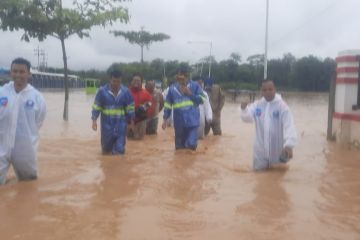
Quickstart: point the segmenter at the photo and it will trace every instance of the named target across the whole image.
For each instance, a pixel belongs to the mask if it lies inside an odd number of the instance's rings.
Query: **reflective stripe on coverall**
[[[188,96],[181,93],[179,84],[177,83],[170,86],[166,99],[164,106],[164,120],[166,120],[170,117],[172,108],[173,110],[173,115],[175,134],[175,145],[176,149],[188,148],[195,150],[197,146],[197,131],[199,124],[199,109],[198,105],[202,103],[206,99],[201,88],[196,82],[190,80],[187,85],[190,90],[192,94]]]
[[[6,180],[6,173],[11,163],[16,175],[19,180],[27,180],[36,179],[38,171],[37,164],[37,151],[39,139],[39,130],[45,118],[46,112],[46,107],[44,97],[34,87],[29,84],[20,92],[16,93],[13,81],[3,86],[0,90],[0,184],[4,184]]]
[[[264,97],[250,105],[245,110],[241,110],[241,117],[244,122],[255,122],[256,128],[256,137],[253,152],[253,166],[254,170],[262,170],[268,168],[275,163],[280,163],[279,159],[283,149],[286,147],[293,148],[296,143],[297,137],[292,115],[286,103],[282,99],[280,95],[276,94],[274,99],[270,102],[266,101]]]
[[[129,90],[125,86],[121,85],[120,89],[117,95],[118,96],[114,96],[110,88],[109,83],[99,89],[96,95],[92,110],[92,120],[96,120],[101,112],[101,141],[102,149],[103,153],[122,154],[125,152],[126,137],[127,127],[127,121],[134,119],[134,104],[133,99]]]
[[[198,130],[198,138],[203,140],[205,128],[206,123],[211,123],[212,121],[213,115],[212,110],[209,99],[208,94],[204,91],[203,90],[204,97],[205,95],[205,99],[204,103],[199,105],[200,119],[200,124]]]

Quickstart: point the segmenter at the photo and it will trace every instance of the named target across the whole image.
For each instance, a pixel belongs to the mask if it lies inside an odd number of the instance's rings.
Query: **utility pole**
[[[212,58],[212,41],[189,41],[186,43],[191,44],[208,44],[210,46],[209,57],[209,69],[208,75],[209,79],[211,76],[211,72]]]
[[[264,79],[267,79],[267,62],[268,46],[268,23],[269,7],[269,0],[266,0],[266,20],[265,37],[265,45],[264,62]]]
[[[40,60],[40,49],[38,45],[37,48],[34,49],[34,55],[37,56],[37,69],[39,72]]]
[[[47,67],[47,56],[48,58],[47,52],[46,54],[44,50],[41,50],[40,56],[41,54],[41,60],[40,67],[41,71],[45,71]]]
[[[37,70],[40,71],[46,67],[47,65],[47,55],[44,50],[45,49],[40,49],[40,48],[38,45],[37,48],[34,49],[34,54],[37,58]]]

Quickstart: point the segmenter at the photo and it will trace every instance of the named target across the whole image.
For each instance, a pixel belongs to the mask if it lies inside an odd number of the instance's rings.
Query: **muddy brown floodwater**
[[[258,173],[250,171],[253,141],[255,134],[254,126],[240,121],[237,104],[227,102],[222,116],[223,136],[219,137],[210,136],[200,142],[196,153],[185,151],[174,152],[173,129],[159,130],[158,136],[148,136],[142,141],[128,141],[125,156],[101,156],[99,133],[91,131],[90,110],[94,96],[87,96],[82,92],[72,92],[70,96],[70,120],[67,124],[62,121],[63,93],[45,92],[49,115],[41,131],[42,136],[38,155],[40,171],[39,179],[31,182],[15,182],[13,173],[9,172],[9,184],[0,187],[0,239],[57,239],[89,240],[93,239],[150,240],[202,239],[206,240],[271,239],[342,239],[353,240],[360,239],[360,152],[335,145],[326,141],[327,109],[327,94],[288,94],[284,96],[294,114],[299,139],[294,158],[287,168],[281,167]]]

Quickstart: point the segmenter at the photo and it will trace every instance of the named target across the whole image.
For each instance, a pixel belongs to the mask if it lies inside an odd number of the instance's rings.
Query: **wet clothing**
[[[46,112],[46,105],[43,96],[34,87],[29,84],[23,90],[16,94],[13,81],[0,88],[0,184],[4,184],[6,180],[6,175],[11,163],[13,167],[16,175],[19,180],[27,180],[36,179],[38,174],[37,161],[37,151],[39,140],[39,130],[45,118]]]
[[[133,129],[128,129],[127,136],[128,138],[132,139],[139,140],[143,138],[146,132],[147,122],[149,120],[144,120],[139,122],[138,122],[135,124]]]
[[[204,82],[204,87],[209,97],[210,103],[213,113],[213,120],[210,124],[206,124],[205,130],[205,134],[206,136],[209,132],[212,128],[214,136],[215,135],[220,135],[222,134],[221,127],[221,111],[225,103],[225,95],[222,91],[220,86],[216,84],[213,84],[213,83],[212,79],[206,79]]]
[[[200,124],[198,130],[198,138],[201,139],[205,136],[204,135],[205,127],[206,123],[211,124],[213,116],[211,107],[207,93],[204,91],[203,93],[205,97],[205,99],[204,103],[199,105],[200,119]]]
[[[152,105],[152,97],[149,92],[145,89],[141,88],[140,89],[136,88],[130,88],[130,91],[132,96],[134,100],[135,108],[135,126],[133,130],[129,130],[127,137],[131,139],[135,139],[138,140],[143,138],[146,132],[146,122],[149,117],[153,114],[154,107]]]
[[[116,96],[112,93],[109,83],[99,89],[96,95],[94,103],[92,109],[92,120],[96,120],[101,113],[101,144],[103,153],[122,154],[125,152],[126,137],[127,127],[127,122],[133,120],[135,116],[134,109],[134,104],[133,99],[129,90],[125,86],[121,85],[119,92]]]
[[[170,115],[170,116],[166,121],[168,127],[172,127],[173,125],[173,110],[172,108]],[[162,93],[164,101],[165,99],[166,101],[167,94],[168,96],[169,88],[171,87],[167,87]]]
[[[280,162],[280,155],[285,147],[293,148],[296,143],[297,137],[292,115],[286,103],[282,99],[280,95],[276,94],[274,99],[270,102],[266,101],[264,97],[248,106],[246,109],[241,111],[241,117],[244,122],[255,122],[256,128],[256,138],[253,151],[253,166],[254,170],[262,170],[270,167],[272,164]]]
[[[147,121],[146,132],[146,134],[157,134],[158,122],[158,115],[161,110],[163,106],[163,97],[161,92],[156,89],[155,88],[152,94],[152,100],[153,112]]]
[[[158,125],[159,119],[158,117],[154,117],[154,118],[149,119],[146,124],[147,124],[146,127],[146,134],[150,135],[157,134]]]
[[[131,87],[130,90],[132,97],[134,101],[135,109],[135,111],[140,113],[139,109],[143,107],[145,104],[150,103],[149,106],[142,109],[146,112],[144,116],[139,116],[139,114],[135,116],[135,124],[138,122],[142,121],[147,118],[153,113],[154,109],[154,108],[152,105],[152,97],[150,93],[145,89],[141,88],[139,89]]]
[[[175,149],[181,149],[186,148],[195,150],[197,146],[197,142],[198,138],[197,134],[197,130],[199,126],[200,116],[199,109],[198,105],[204,103],[205,97],[201,88],[196,82],[190,80],[187,85],[190,90],[192,94],[190,96],[181,93],[180,86],[178,83],[176,83],[170,86],[165,102],[164,107],[164,115],[163,117],[165,121],[170,118],[172,108],[173,110],[173,116],[175,132]]]

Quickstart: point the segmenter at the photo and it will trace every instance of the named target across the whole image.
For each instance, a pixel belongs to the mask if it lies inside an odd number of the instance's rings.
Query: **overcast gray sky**
[[[140,61],[140,48],[136,45],[131,45],[121,38],[108,34],[109,30],[139,30],[142,25],[149,32],[162,32],[171,36],[170,40],[151,45],[149,50],[145,50],[143,58],[147,61],[157,58],[168,60],[179,60],[194,63],[203,57],[209,55],[210,44],[189,44],[188,41],[198,41],[213,42],[213,54],[217,61],[228,58],[232,52],[239,53],[244,61],[250,55],[264,52],[265,20],[266,0],[134,0],[127,4],[131,17],[129,24],[116,24],[105,29],[101,28],[94,28],[91,32],[91,38],[82,40],[75,36],[66,41],[70,69],[106,69],[112,62],[121,62]],[[270,0],[269,27],[269,58],[281,57],[285,53],[290,52],[297,57],[307,56],[311,54],[322,58],[329,57],[335,57],[339,51],[349,49],[360,49],[360,0]],[[34,54],[34,49],[38,46],[47,53],[48,66],[57,67],[62,67],[62,59],[60,42],[50,37],[43,42],[32,39],[30,43],[20,41],[21,32],[1,32],[0,49],[0,66],[8,66],[12,59],[19,56],[27,57],[35,67],[38,59]]]

